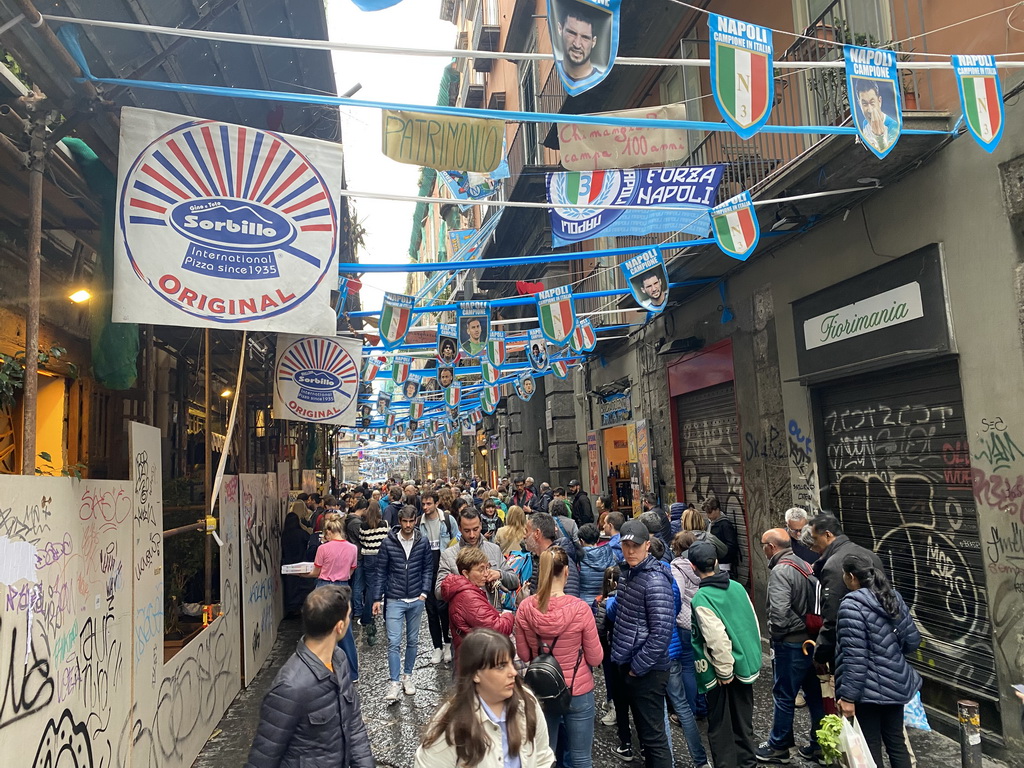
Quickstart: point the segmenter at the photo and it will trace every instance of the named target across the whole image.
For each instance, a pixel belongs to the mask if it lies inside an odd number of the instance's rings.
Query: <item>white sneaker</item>
[[[435,648],[432,653],[430,660],[430,663],[436,665],[442,662],[442,648]]]
[[[402,689],[402,684],[398,681],[391,681],[385,696],[385,702],[388,704],[396,703],[400,698]]]
[[[402,683],[405,695],[414,695],[416,692],[416,687],[414,681],[410,675],[405,675]]]
[[[443,659],[444,663],[452,663],[452,652],[450,643],[445,643],[443,647]]]
[[[607,711],[600,721],[602,725],[608,726],[612,726],[616,725],[616,714],[614,705],[609,707]]]

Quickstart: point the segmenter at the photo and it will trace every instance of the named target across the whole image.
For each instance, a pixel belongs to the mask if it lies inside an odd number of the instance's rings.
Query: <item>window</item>
[[[518,70],[520,101],[520,111],[527,112],[538,112],[538,91],[536,61],[527,60],[518,62]],[[534,122],[523,122],[520,126],[522,144],[524,155],[524,164],[529,165],[539,165],[539,141],[538,124]],[[532,35],[526,48],[526,52],[536,52],[536,36]]]

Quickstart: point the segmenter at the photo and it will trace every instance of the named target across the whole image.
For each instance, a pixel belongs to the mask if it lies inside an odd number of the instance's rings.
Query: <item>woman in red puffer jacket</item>
[[[594,733],[594,681],[590,667],[602,664],[603,652],[592,611],[585,601],[564,593],[570,566],[569,557],[564,549],[555,545],[540,555],[537,593],[527,598],[519,607],[515,624],[516,653],[527,663],[540,654],[542,645],[547,647],[559,663],[572,696],[568,711],[564,713],[544,711],[553,751],[557,751],[559,726],[564,726],[567,737],[565,749],[569,754],[573,768],[591,768]],[[560,754],[558,764],[566,762]]]
[[[512,633],[514,616],[510,611],[500,612],[491,605],[483,589],[491,569],[487,555],[480,548],[467,546],[460,550],[456,560],[457,573],[449,574],[441,584],[441,597],[447,603],[454,658],[456,658],[462,641],[468,633],[477,628],[488,628],[507,636]]]

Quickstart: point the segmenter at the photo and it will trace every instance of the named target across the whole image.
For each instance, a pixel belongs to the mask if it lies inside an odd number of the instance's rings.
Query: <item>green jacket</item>
[[[728,573],[721,572],[701,580],[699,587],[691,602],[692,616],[692,644],[694,651],[698,690],[702,694],[716,687],[720,681],[736,680],[750,685],[757,679],[762,665],[762,653],[758,621],[747,593],[738,582],[731,580]]]

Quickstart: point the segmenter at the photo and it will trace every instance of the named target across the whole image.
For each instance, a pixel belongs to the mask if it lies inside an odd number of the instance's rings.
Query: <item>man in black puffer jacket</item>
[[[822,624],[814,654],[814,663],[820,667],[828,665],[834,670],[837,619],[840,602],[849,591],[843,580],[843,561],[848,554],[859,554],[868,558],[879,571],[885,572],[881,561],[875,553],[856,544],[845,535],[837,518],[823,513],[811,519],[808,524],[813,550],[819,553],[819,558],[811,567],[821,586],[821,608]]]
[[[374,616],[382,614],[382,598],[387,597],[385,620],[388,639],[388,658],[390,685],[384,699],[389,705],[397,702],[403,689],[406,695],[413,695],[417,691],[411,678],[417,653],[419,632],[426,599],[433,586],[433,558],[430,543],[417,528],[417,509],[411,505],[405,505],[399,513],[400,531],[388,533],[380,548],[372,588]],[[402,675],[401,642],[403,634],[406,638],[404,671]]]
[[[301,765],[315,765],[319,768],[374,768],[375,764],[358,696],[352,684],[347,659],[337,642],[347,633],[351,615],[349,587],[327,585],[309,594],[302,607],[304,635],[299,642],[295,654],[284,664],[263,701],[258,729],[245,768],[297,768]]]

